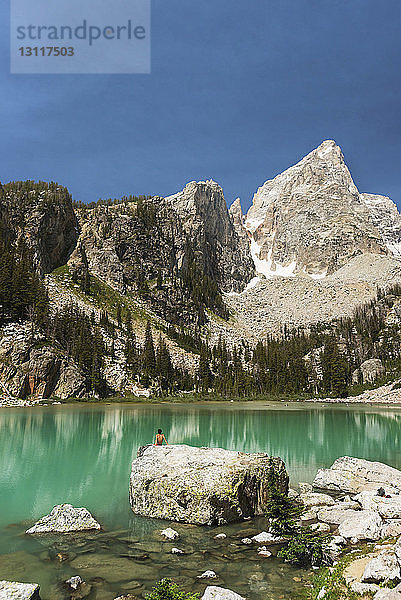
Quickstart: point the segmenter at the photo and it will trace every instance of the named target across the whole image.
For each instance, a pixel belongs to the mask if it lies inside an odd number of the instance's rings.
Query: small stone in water
[[[210,570],[206,570],[205,572],[198,576],[196,577],[200,579],[206,578],[209,579],[216,579],[217,577],[216,573],[214,571]]]
[[[176,554],[184,554],[183,550],[174,547],[173,549],[172,547],[171,553]]]
[[[243,544],[249,545],[252,544],[252,540],[249,538],[245,538],[241,539],[241,541]]]
[[[167,529],[161,531],[161,535],[169,539],[173,540],[178,538],[179,536],[178,532],[171,528],[167,528]]]
[[[267,550],[266,546],[262,546],[258,548],[258,555],[266,557],[269,557],[273,554]]]
[[[59,552],[56,556],[57,561],[62,562],[63,562],[69,559],[69,555],[67,553],[63,553]]]
[[[286,539],[272,534],[264,531],[260,533],[259,534],[252,537],[251,541],[263,544],[268,544],[272,545],[280,543],[284,541]]]
[[[66,580],[66,584],[67,584],[72,588],[76,590],[78,587],[82,582],[82,580],[80,576],[72,576],[70,579]]]
[[[214,535],[215,539],[223,539],[227,537],[226,534],[222,533],[219,534],[218,533],[215,537]]]

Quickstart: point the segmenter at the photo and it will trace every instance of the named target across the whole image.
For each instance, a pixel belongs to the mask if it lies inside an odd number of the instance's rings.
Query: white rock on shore
[[[374,595],[373,600],[401,600],[401,584],[395,588],[391,589],[387,588],[384,588],[380,590]]]
[[[331,506],[335,504],[335,500],[327,494],[309,492],[307,493],[303,493],[299,496],[299,500],[307,507],[324,506]]]
[[[380,516],[376,511],[368,510],[363,510],[359,511],[353,511],[356,513],[341,522],[338,529],[339,535],[354,542],[362,540],[372,540],[374,541],[380,539],[382,520]]]
[[[366,490],[354,497],[361,505],[365,509],[376,510],[383,518],[392,519],[397,519],[401,518],[401,495],[394,495],[388,498],[379,496],[378,497],[377,492]]]
[[[369,461],[362,459],[345,456],[337,459],[329,469],[319,469],[316,476],[313,484],[315,488],[335,492],[341,492],[351,494],[356,494],[365,490],[376,490],[383,486],[387,492],[391,494],[401,494],[401,471],[382,463]]]
[[[399,581],[401,573],[400,572],[400,567],[396,556],[394,552],[384,551],[374,558],[366,565],[361,581],[364,583],[379,583],[387,581]]]
[[[323,508],[318,511],[317,516],[319,521],[325,523],[332,525],[340,525],[344,521],[354,516],[358,511],[351,509],[339,507],[337,504],[332,507],[327,507]]]

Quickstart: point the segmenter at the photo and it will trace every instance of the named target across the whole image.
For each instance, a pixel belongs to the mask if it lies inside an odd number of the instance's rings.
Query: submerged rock
[[[83,581],[80,576],[73,576],[64,582],[72,588],[76,590],[81,583],[83,583]]]
[[[33,584],[14,582],[2,580],[0,583],[0,600],[40,600],[39,591],[39,585],[35,583]]]
[[[203,525],[218,525],[242,520],[246,517],[262,514],[264,507],[269,501],[271,490],[271,476],[275,477],[277,491],[288,493],[288,476],[283,461],[279,458],[271,457],[264,453],[251,454],[217,448],[201,448],[184,445],[171,445],[162,447],[152,446],[139,447],[137,459],[133,461],[130,482],[130,501],[133,512],[141,515]]]
[[[316,475],[313,485],[316,488],[331,491],[356,494],[364,490],[376,490],[381,487],[385,488],[386,492],[400,494],[401,492],[401,471],[382,463],[369,461],[362,459],[345,456],[337,459],[329,469],[319,469]]]
[[[252,537],[251,539],[253,542],[271,545],[279,544],[285,542],[287,539],[283,537],[272,534],[273,533],[263,531],[259,534]]]
[[[258,548],[258,555],[265,557],[269,557],[273,555],[272,554],[270,551],[268,551],[266,546],[263,546]]]
[[[172,540],[178,539],[179,536],[178,532],[171,528],[168,528],[161,531],[161,535],[167,539]]]
[[[205,572],[200,575],[197,576],[198,579],[215,579],[219,577],[217,575],[214,571],[210,570],[206,570]]]
[[[93,517],[86,508],[75,508],[70,504],[62,504],[54,507],[49,515],[44,516],[25,532],[28,534],[55,532],[66,533],[76,531],[91,530],[95,529],[97,530],[102,529],[100,525]]]

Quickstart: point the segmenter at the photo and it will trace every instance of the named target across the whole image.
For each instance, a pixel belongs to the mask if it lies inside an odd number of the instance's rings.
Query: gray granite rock
[[[208,586],[205,590],[201,600],[244,600],[246,599],[236,593],[231,590],[224,588],[216,586]]]
[[[7,236],[11,242],[22,240],[31,248],[36,265],[41,273],[48,273],[65,264],[74,248],[79,234],[78,222],[73,207],[71,196],[66,188],[49,184],[43,184],[42,189],[36,189],[32,181],[32,189],[18,189],[19,183],[15,184],[14,190],[6,190],[1,194],[0,209],[0,222],[7,227]]]
[[[316,532],[319,533],[329,533],[331,529],[329,524],[323,523],[315,523],[310,525],[311,530]]]
[[[2,580],[0,583],[0,600],[40,600],[39,591],[39,585],[35,583],[33,584],[14,582]]]
[[[401,471],[382,463],[369,461],[362,459],[345,456],[337,459],[329,469],[319,469],[314,481],[314,487],[318,488],[323,490],[356,494],[364,490],[376,490],[382,486],[391,493],[401,493]]]
[[[401,535],[401,520],[387,520],[383,523],[381,531],[381,536],[379,536],[383,538],[390,537],[397,537]]]
[[[401,518],[401,495],[395,495],[388,498],[378,496],[376,492],[366,490],[355,496],[355,498],[361,505],[365,509],[376,510],[384,519],[394,519]]]
[[[335,504],[335,500],[330,496],[326,494],[309,492],[307,493],[300,493],[299,499],[306,507],[327,506],[331,506]]]
[[[273,458],[264,453],[251,454],[214,448],[200,448],[183,445],[145,446],[139,448],[137,458],[133,461],[130,482],[130,501],[133,512],[145,516],[205,525],[222,524],[241,520],[246,517],[262,514],[271,492],[270,478],[273,472],[277,478],[277,488],[286,494],[288,487],[288,476],[283,461],[279,458]]]
[[[400,572],[400,568],[396,554],[394,552],[384,551],[374,558],[366,565],[361,581],[365,583],[379,583],[389,581],[399,581],[401,573]]]
[[[379,540],[382,524],[382,520],[380,516],[377,512],[369,510],[362,510],[360,511],[354,511],[354,514],[343,520],[340,524],[338,529],[339,535],[354,542],[362,540]]]
[[[312,485],[310,483],[306,482],[300,482],[298,485],[299,490],[301,494],[311,493],[313,489]]]
[[[380,589],[382,590],[377,591],[373,598],[373,600],[401,600],[401,587],[399,584],[397,587],[392,589],[386,588]]]
[[[96,521],[86,508],[75,508],[70,504],[62,504],[54,507],[49,515],[44,516],[25,532],[28,534],[32,534],[54,532],[65,533],[77,531],[92,530],[97,530],[101,529],[101,525]]]
[[[338,525],[348,518],[352,517],[359,512],[352,509],[345,508],[339,507],[336,505],[332,507],[326,507],[318,510],[317,515],[319,521],[332,525]]]
[[[280,267],[296,273],[303,272],[317,276],[335,271],[356,255],[369,252],[386,255],[389,251],[381,235],[369,218],[370,210],[362,200],[344,160],[341,150],[333,140],[327,140],[296,164],[274,178],[265,182],[257,191],[247,215],[246,224],[257,245],[259,259],[268,262],[271,270],[280,274]]]
[[[363,595],[367,593],[375,592],[379,590],[380,589],[378,585],[376,584],[369,584],[356,581],[351,583],[350,584],[350,590],[358,594]]]

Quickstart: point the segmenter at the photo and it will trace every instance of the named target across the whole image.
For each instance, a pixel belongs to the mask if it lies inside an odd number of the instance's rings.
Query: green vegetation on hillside
[[[48,301],[47,292],[34,267],[32,254],[26,244],[21,240],[16,247],[0,238],[0,326],[9,321],[30,320],[34,326],[43,327],[48,317]]]

